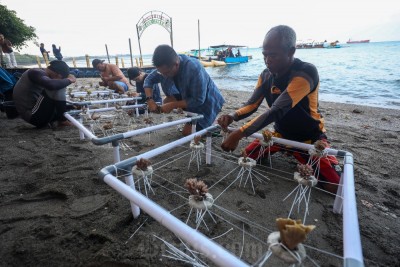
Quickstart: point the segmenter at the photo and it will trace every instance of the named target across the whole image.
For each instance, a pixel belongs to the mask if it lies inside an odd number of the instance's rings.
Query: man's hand
[[[223,115],[219,117],[217,121],[220,126],[221,126],[222,130],[226,132],[227,131],[227,127],[233,122],[233,117],[230,115]]]
[[[161,106],[161,112],[164,113],[170,113],[175,107],[176,102],[169,102],[171,103],[166,103]]]
[[[153,112],[157,112],[158,111],[158,107],[154,100],[153,99],[149,99],[147,102],[148,107],[149,111]]]
[[[236,130],[234,131],[228,135],[228,136],[221,145],[221,148],[225,151],[230,152],[236,149],[241,138],[243,138],[243,134],[240,130]]]
[[[58,121],[58,127],[73,126],[73,124],[68,120],[64,120],[66,121]]]
[[[67,78],[68,79],[69,79],[71,83],[75,83],[76,81],[76,77],[74,75],[70,74],[69,74]]]

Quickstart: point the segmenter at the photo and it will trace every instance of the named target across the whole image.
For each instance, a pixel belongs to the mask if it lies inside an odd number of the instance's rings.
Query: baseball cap
[[[92,64],[93,68],[97,69],[97,65],[104,62],[104,60],[96,59],[95,58],[92,62]]]
[[[130,68],[127,70],[128,76],[130,80],[134,80],[136,78],[140,75],[140,69],[137,67],[134,67]]]
[[[59,60],[54,60],[50,62],[48,67],[47,68],[61,75],[63,79],[64,78],[67,78],[69,74],[69,68],[67,64],[63,61]]]

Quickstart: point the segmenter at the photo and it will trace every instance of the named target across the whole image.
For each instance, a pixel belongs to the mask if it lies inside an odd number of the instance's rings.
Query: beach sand
[[[164,258],[165,246],[155,235],[179,246],[180,242],[172,234],[146,214],[134,220],[130,210],[129,202],[97,177],[99,170],[113,162],[111,146],[97,146],[86,140],[80,140],[75,126],[56,130],[46,129],[37,130],[20,119],[7,120],[3,112],[0,116],[1,131],[0,210],[0,266],[189,266],[180,262]],[[399,152],[400,110],[395,110],[335,103],[321,102],[320,107],[326,121],[327,133],[333,148],[353,152],[356,196],[363,251],[366,266],[399,266],[400,206]],[[294,188],[294,183],[272,180],[256,186],[256,195],[249,186],[239,188],[237,184],[225,192],[217,204],[255,221],[264,222],[267,228],[275,230],[275,216],[286,217],[287,213],[282,213],[283,202],[277,203],[275,199],[281,199]],[[315,190],[311,213],[308,217],[317,227],[305,242],[342,256],[342,217],[332,212],[333,197]],[[211,166],[203,166],[199,172],[194,168],[178,162],[174,165],[165,167],[165,177],[182,187],[185,179],[193,176],[203,179],[209,187],[231,169],[216,159]],[[153,186],[156,194],[151,196],[157,203],[171,210],[183,201],[162,188],[168,184],[163,180]],[[234,111],[249,97],[249,93],[222,90],[226,102],[223,113]],[[237,255],[241,254],[242,236],[236,229],[231,234],[227,234],[218,241]],[[203,225],[199,228],[212,238],[230,229],[219,217],[216,224],[207,217],[208,232]],[[181,137],[177,127],[161,132],[152,140],[156,147]],[[155,148],[147,144],[146,137],[134,138],[134,150],[122,153],[123,159]],[[245,247],[242,258],[253,262],[262,255],[264,248],[245,238],[252,249]],[[313,250],[308,254],[323,266],[340,266],[343,260],[319,255]],[[276,153],[272,160],[277,168],[294,169],[295,160]],[[184,221],[188,216],[188,209],[172,213]],[[174,155],[177,151],[171,151],[151,160],[156,162]],[[252,232],[263,241],[268,237]],[[223,189],[216,186],[213,192],[219,192]],[[212,146],[218,151],[218,141]],[[243,229],[247,229],[249,225],[243,224]],[[309,260],[306,266],[312,266]],[[238,156],[237,150],[233,155]]]

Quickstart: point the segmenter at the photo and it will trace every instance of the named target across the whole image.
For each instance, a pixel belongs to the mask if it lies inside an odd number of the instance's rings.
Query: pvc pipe
[[[136,205],[134,201],[131,200],[130,202],[131,208],[132,213],[134,218],[137,219],[139,217],[140,213],[140,207]],[[125,177],[125,181],[126,185],[130,187],[132,190],[136,191],[136,190],[133,178],[132,171],[131,174]]]
[[[103,112],[112,111],[117,109],[114,107],[104,107],[106,108],[90,109],[89,111],[89,109],[85,112],[88,113]]]
[[[119,142],[117,141],[113,141],[112,143],[113,149],[113,153],[114,163],[116,163],[120,162],[119,144]]]
[[[206,141],[206,164],[211,164],[211,154],[212,148],[211,150],[212,137],[212,133],[208,132],[207,134]]]
[[[312,148],[314,148],[313,144],[308,144],[290,140],[274,137],[272,137],[272,138],[275,144],[276,143],[288,146],[293,146],[300,149],[307,151]],[[329,155],[339,156],[343,156],[347,153],[344,151],[338,150],[330,148],[325,149]],[[256,133],[251,134],[249,137],[257,138],[262,140],[263,138],[262,134]],[[227,128],[232,131],[238,129],[229,127]]]
[[[344,174],[345,174],[343,183],[344,183],[343,189],[344,193],[343,214],[343,226],[344,266],[347,267],[360,266],[364,266],[363,259],[358,219],[356,202],[355,191],[354,173],[353,158],[352,154],[347,152],[345,157],[344,170]]]
[[[107,174],[104,178],[104,181],[110,186],[116,190],[121,194],[139,206],[148,214],[157,221],[193,247],[197,251],[201,252],[203,254],[213,262],[219,266],[235,267],[250,266],[242,261],[218,244],[214,242],[207,237],[187,225],[172,215],[166,210],[148,198],[123,183],[111,174]]]
[[[91,95],[104,94],[102,95],[106,94],[109,95],[110,93],[110,91],[106,90],[96,90],[98,91],[93,91],[92,90]],[[86,95],[84,96],[88,95],[88,92],[86,91],[75,91],[73,92],[67,94],[67,95],[71,94],[75,96],[78,95]]]
[[[152,126],[123,133],[124,138],[127,138],[141,134],[146,133],[164,128],[172,126],[189,122],[193,121],[194,119],[198,119],[203,117],[202,115],[198,115],[197,117],[190,118],[186,118],[174,121],[164,123]]]
[[[338,214],[342,214],[343,210],[344,191],[343,190],[344,176],[343,172],[342,175],[341,174],[340,179],[333,206],[333,212]]]
[[[68,113],[64,113],[64,115],[70,122],[74,124],[74,126],[78,128],[79,130],[83,132],[83,134],[89,138],[91,140],[95,139],[97,137],[85,127],[69,114]]]
[[[83,131],[79,129],[79,132],[80,140],[84,140],[85,138],[84,132]],[[83,120],[81,116],[79,119],[79,123],[82,124],[83,124]]]
[[[146,152],[142,154],[135,157],[126,159],[116,164],[111,167],[106,167],[101,170],[100,175],[104,175],[110,173],[108,172],[113,171],[114,167],[118,168],[119,169],[124,169],[128,170],[132,168],[133,164],[135,164],[137,160],[141,159],[142,158],[148,159],[170,150],[178,146],[182,145],[191,141],[196,136],[202,135],[206,133],[207,131],[211,131],[215,130],[218,126],[211,126],[207,128],[200,131],[184,137],[170,143]]]
[[[173,216],[153,202],[136,191],[131,190],[111,174],[116,168],[128,170],[135,162],[141,158],[149,159],[192,140],[194,137],[219,128],[219,125],[214,125],[173,142],[144,153],[136,157],[127,159],[112,166],[105,167],[100,171],[99,175],[104,178],[104,181],[136,204],[163,225],[189,243],[198,250],[205,254],[204,247],[199,247],[199,243],[196,243],[197,239],[192,239],[198,232],[189,227],[191,232],[186,232],[188,226]],[[343,231],[344,263],[344,267],[360,267],[364,266],[363,259],[356,204],[354,182],[353,155],[348,152],[330,149],[331,153],[340,154],[345,153],[343,184]],[[211,251],[217,251],[213,245],[213,241],[207,239],[201,242],[207,245],[206,256],[215,263],[221,266],[247,266],[241,264],[245,264],[236,258],[232,258],[221,260],[218,256],[207,254]],[[274,142],[302,149],[308,149],[314,146],[306,144],[298,142],[278,138],[274,138]],[[254,137],[261,138],[261,134],[255,134]]]
[[[141,99],[141,97],[134,97],[130,98],[118,98],[114,99],[100,100],[89,101],[75,102],[70,102],[75,105],[81,105],[79,106],[86,105],[102,104],[105,103],[119,102],[124,101],[131,101],[137,99]]]

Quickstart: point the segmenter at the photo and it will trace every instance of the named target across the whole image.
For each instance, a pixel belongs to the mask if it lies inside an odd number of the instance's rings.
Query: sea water
[[[376,42],[361,44],[342,44],[341,48],[296,49],[295,56],[303,61],[314,64],[319,72],[320,82],[320,90],[319,99],[325,101],[345,103],[389,108],[400,109],[400,41],[394,42]],[[257,82],[258,77],[265,67],[261,48],[250,48],[246,51],[241,49],[242,54],[252,55],[252,59],[247,63],[238,64],[221,67],[211,67],[205,68],[220,89],[248,91],[250,96]],[[143,55],[145,64],[151,64],[151,55]],[[123,56],[126,67],[131,65],[130,56]],[[86,65],[82,60],[81,66]],[[112,58],[110,63],[115,63]]]
[[[340,48],[296,49],[295,57],[315,65],[319,73],[320,81],[320,89],[319,100],[382,107],[400,109],[400,42],[378,42],[376,43],[354,44],[344,45]],[[213,79],[219,88],[234,90],[253,91],[259,75],[265,67],[261,48],[248,49],[248,54],[254,57],[247,63],[223,67],[207,68],[207,71]]]

